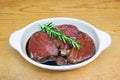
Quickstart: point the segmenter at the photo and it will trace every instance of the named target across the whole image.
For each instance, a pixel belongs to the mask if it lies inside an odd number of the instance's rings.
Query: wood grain
[[[0,0],[0,80],[120,80],[120,50],[119,46],[120,40],[120,0]],[[110,47],[103,51],[101,55],[94,61],[90,64],[84,67],[75,70],[62,72],[52,71],[42,69],[35,66],[34,66],[26,61],[19,53],[10,46],[8,41],[10,36],[13,32],[22,28],[34,21],[41,19],[47,18],[51,18],[49,17],[69,17],[81,19],[86,21],[98,28],[109,33],[110,34],[112,39],[112,43]]]

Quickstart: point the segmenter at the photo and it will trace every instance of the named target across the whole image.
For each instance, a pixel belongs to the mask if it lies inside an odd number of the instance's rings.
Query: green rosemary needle
[[[46,32],[51,38],[58,38],[59,40],[64,42],[65,44],[67,42],[75,48],[79,49],[81,46],[79,42],[78,42],[73,38],[69,36],[65,36],[63,32],[62,34],[62,32],[55,29],[53,24],[52,23],[51,21],[50,23],[46,24],[45,23],[42,27],[41,25],[41,30],[42,32]]]

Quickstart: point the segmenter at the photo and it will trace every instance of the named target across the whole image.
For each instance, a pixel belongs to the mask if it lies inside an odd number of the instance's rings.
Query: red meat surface
[[[78,34],[77,37],[77,41],[80,42],[82,47],[79,49],[72,48],[71,51],[68,56],[68,62],[73,63],[78,63],[90,58],[94,53],[95,49],[94,46],[94,42],[93,41],[87,34],[83,33],[82,34]]]
[[[51,39],[48,35],[47,33],[43,32],[39,32],[41,31],[34,33],[30,38],[28,45],[28,51],[31,56],[32,59],[38,60],[42,60],[44,58],[45,59],[53,57],[51,56],[56,56],[58,53],[58,49],[55,44],[53,44]]]

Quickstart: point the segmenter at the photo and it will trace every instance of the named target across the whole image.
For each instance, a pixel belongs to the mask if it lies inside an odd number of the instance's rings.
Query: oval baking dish
[[[90,24],[84,21],[78,19],[70,18],[47,18],[49,19],[45,19],[39,20],[30,24],[24,28],[15,32],[10,36],[9,41],[10,45],[19,52],[22,57],[26,59],[26,60],[34,65],[38,66],[38,67],[51,70],[69,70],[78,68],[84,66],[88,64],[97,58],[100,53],[108,47],[111,43],[111,38],[109,34],[96,28]],[[53,66],[49,65],[41,64],[33,60],[27,56],[26,50],[26,46],[27,42],[31,35],[37,31],[41,30],[40,29],[40,26],[38,26],[46,23],[48,22],[52,22],[57,25],[64,24],[71,24],[76,26],[79,30],[84,32],[88,34],[93,40],[95,45],[95,54],[89,59],[79,63],[71,65],[61,66]]]

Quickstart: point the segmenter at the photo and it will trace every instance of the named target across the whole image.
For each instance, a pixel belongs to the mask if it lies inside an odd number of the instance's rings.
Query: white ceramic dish
[[[97,58],[100,53],[110,45],[111,41],[111,37],[107,33],[95,28],[95,27],[88,23],[84,21],[76,19],[70,18],[49,18],[47,19],[39,20],[30,24],[24,28],[15,32],[10,36],[9,41],[10,45],[19,52],[22,56],[24,58],[29,62],[32,63],[32,64],[45,69],[54,70],[69,70],[78,68],[84,66],[88,64]],[[35,32],[40,30],[40,26],[38,25],[42,24],[41,25],[45,23],[49,23],[47,22],[52,22],[57,25],[62,24],[71,24],[77,26],[79,30],[80,30],[86,33],[94,40],[96,51],[94,55],[95,56],[93,56],[89,59],[83,62],[77,64],[64,66],[52,66],[38,63],[31,59],[27,56],[25,46],[26,48],[26,44],[30,36]]]

